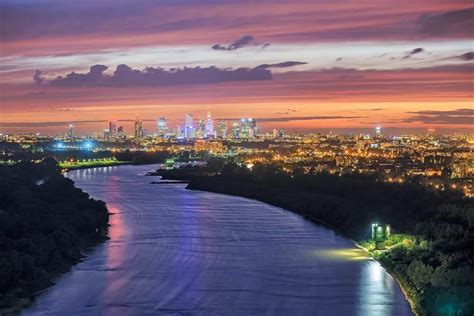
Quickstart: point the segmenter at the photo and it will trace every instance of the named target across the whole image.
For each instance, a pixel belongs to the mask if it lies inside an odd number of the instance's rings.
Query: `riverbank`
[[[191,181],[187,188],[239,196],[257,200],[292,211],[326,226],[364,246],[400,283],[415,312],[421,315],[470,315],[474,309],[474,294],[472,260],[473,224],[470,216],[474,210],[472,200],[461,196],[456,192],[438,192],[424,188],[415,184],[394,184],[380,183],[375,178],[359,175],[352,175],[339,177],[326,174],[304,175],[306,174],[292,175],[266,167],[252,171],[245,169],[224,170],[219,174],[209,175],[208,170],[197,170],[159,171],[164,179],[185,180]],[[386,223],[391,225],[393,238],[388,241],[388,250],[378,251],[366,241],[370,238],[370,228],[372,223]]]
[[[319,219],[307,214],[305,214],[286,203],[273,199],[267,199],[262,190],[258,190],[250,192],[242,190],[229,189],[229,187],[221,184],[208,182],[202,182],[194,180],[189,183],[186,189],[204,191],[223,194],[243,197],[252,199],[267,203],[267,204],[285,209],[303,216],[313,222],[324,226],[333,230],[337,233],[342,235],[352,240],[357,247],[364,250],[374,259],[378,261],[398,282],[412,310],[415,315],[420,315],[420,310],[413,293],[416,291],[408,283],[405,276],[401,275],[394,267],[393,263],[391,264],[386,260],[382,260],[374,254],[374,252],[362,246],[361,242],[353,239],[353,236],[349,236],[339,229]]]
[[[55,161],[46,160],[42,163],[19,163],[9,167],[0,167],[0,197],[4,202],[0,211],[0,314],[13,312],[29,304],[35,295],[54,284],[54,279],[66,272],[84,258],[84,251],[106,240],[109,214],[104,202],[91,199],[88,194],[75,187],[72,181],[61,175]]]
[[[29,297],[24,297],[14,298],[13,304],[7,307],[0,307],[0,315],[7,315],[11,314],[15,315],[23,309],[31,305],[35,298],[42,293],[55,285],[55,280],[62,275],[70,271],[72,267],[78,264],[88,257],[84,253],[103,242],[109,239],[105,234],[104,236],[83,242],[83,246],[81,248],[81,255],[79,258],[69,261],[66,266],[62,269],[51,273],[47,275],[41,283],[35,287],[35,291],[30,294]]]

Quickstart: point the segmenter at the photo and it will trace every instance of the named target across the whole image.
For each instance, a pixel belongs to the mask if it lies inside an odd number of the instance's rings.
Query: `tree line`
[[[23,299],[28,298],[36,292],[50,285],[54,276],[67,270],[81,259],[85,247],[104,240],[107,232],[109,214],[104,202],[91,199],[88,194],[75,187],[73,181],[62,176],[54,159],[46,158],[40,163],[22,162],[9,166],[0,166],[0,308],[11,307]]]

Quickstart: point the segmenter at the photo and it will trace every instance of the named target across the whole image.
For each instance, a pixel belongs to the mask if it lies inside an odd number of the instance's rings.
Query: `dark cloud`
[[[261,44],[255,41],[253,37],[249,35],[245,35],[227,46],[224,46],[220,44],[216,44],[211,47],[214,50],[231,51],[239,49],[244,47],[251,46],[262,46],[262,48],[266,48],[271,44],[267,43]]]
[[[36,70],[34,75],[33,78],[34,82],[35,80],[36,85],[41,86],[43,84],[44,80],[45,79],[41,76],[42,74],[42,72],[38,70]]]
[[[143,86],[164,86],[190,84],[208,84],[235,81],[272,80],[272,75],[270,71],[264,68],[253,68],[223,69],[215,67],[174,68],[170,69],[148,67],[142,70],[134,69],[126,65],[118,65],[115,71],[111,76],[104,73],[107,67],[103,65],[93,65],[88,73],[78,73],[72,72],[64,76],[60,76],[48,82],[53,86],[64,87],[84,87],[89,86],[96,87],[101,86],[122,87]]]
[[[443,115],[431,116],[425,116],[421,115],[419,116],[415,116],[407,119],[402,122],[408,123],[419,122],[426,124],[440,124],[445,125],[443,124],[462,125],[472,125],[474,121],[474,117],[454,116]]]
[[[420,47],[418,48],[416,48],[408,52],[402,59],[407,59],[414,55],[424,52],[424,49]]]
[[[462,10],[452,11],[435,15],[422,15],[419,19],[419,32],[424,35],[431,36],[445,36],[449,35],[460,36],[465,36],[472,37],[473,34],[474,8],[467,8]]]
[[[416,48],[409,52],[410,55],[414,55],[422,52],[425,50],[422,48]]]
[[[53,79],[50,83],[55,86],[70,86],[74,87],[81,86],[86,86],[90,85],[99,84],[106,78],[102,73],[109,67],[102,65],[95,65],[90,67],[90,72],[83,74],[72,72],[68,74],[64,77],[60,76],[55,79]]]
[[[474,52],[468,52],[461,55],[457,56],[455,56],[459,59],[465,61],[470,61],[474,59]]]
[[[474,109],[458,109],[454,110],[440,111],[432,110],[418,111],[406,112],[411,114],[430,115],[447,115],[462,116],[473,117],[474,115]]]
[[[338,62],[343,60],[343,58],[341,57],[337,58],[336,61],[338,61]]]
[[[465,125],[472,125],[474,122],[474,109],[456,109],[458,110],[439,111],[429,110],[423,111],[407,112],[413,114],[418,114],[414,116],[402,121],[408,123],[419,122],[427,124],[442,124]]]
[[[262,64],[254,68],[256,69],[260,69],[277,68],[285,68],[290,67],[307,64],[307,62],[291,61],[288,61],[279,63],[271,64]]]

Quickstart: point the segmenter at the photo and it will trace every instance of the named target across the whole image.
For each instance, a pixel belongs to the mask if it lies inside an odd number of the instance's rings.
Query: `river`
[[[93,197],[106,201],[110,212],[110,239],[87,252],[87,258],[56,280],[56,284],[36,297],[32,305],[23,311],[23,315],[412,315],[410,308],[398,284],[377,262],[370,259],[350,241],[291,212],[253,200],[207,192],[184,190],[185,184],[149,184],[156,178],[143,175],[154,166],[132,166],[128,165],[71,171],[67,176]]]

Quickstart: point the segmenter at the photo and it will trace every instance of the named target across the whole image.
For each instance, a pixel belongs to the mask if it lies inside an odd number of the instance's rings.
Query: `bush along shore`
[[[473,199],[464,197],[460,191],[434,191],[413,183],[394,184],[382,182],[374,176],[354,175],[337,176],[326,174],[307,174],[296,171],[289,173],[276,166],[256,165],[251,170],[228,163],[218,172],[214,172],[208,168],[195,169],[162,170],[158,172],[164,179],[185,180],[191,181],[187,188],[241,196],[258,200],[293,211],[323,224],[356,241],[386,268],[400,283],[416,314],[421,315],[472,315],[474,311],[474,211]],[[390,224],[392,228],[392,235],[386,243],[386,250],[376,250],[374,242],[370,240],[371,224],[376,222]]]
[[[32,296],[39,291],[51,285],[54,277],[69,270],[71,266],[79,262],[85,249],[106,239],[109,214],[104,202],[91,199],[88,194],[75,187],[73,181],[62,176],[56,161],[47,157],[40,163],[19,163],[9,166],[0,166],[0,313],[13,311],[29,303]]]

